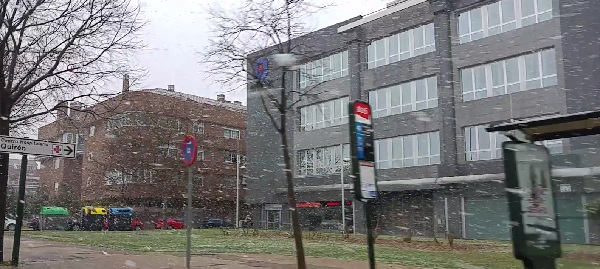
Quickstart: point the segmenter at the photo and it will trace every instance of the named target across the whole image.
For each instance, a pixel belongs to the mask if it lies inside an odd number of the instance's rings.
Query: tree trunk
[[[9,153],[0,153],[0,227],[4,227],[5,222],[6,210],[7,203],[6,202],[7,190],[7,186],[9,166]],[[8,113],[0,113],[0,135],[9,136],[9,130]],[[0,229],[0,262],[3,261],[4,237],[4,229]],[[5,103],[0,107],[4,108]]]
[[[295,196],[291,160],[288,144],[286,123],[287,125],[287,95],[285,91],[285,70],[282,76],[280,118],[281,143],[285,167],[284,171],[286,176],[287,184],[287,192],[288,202],[290,207],[292,220],[292,227],[296,246],[298,269],[306,269],[306,265],[305,256],[302,239],[302,233],[299,221],[299,217],[296,205],[296,200]]]

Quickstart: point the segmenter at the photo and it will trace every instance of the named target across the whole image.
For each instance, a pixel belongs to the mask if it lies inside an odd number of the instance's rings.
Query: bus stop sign
[[[357,200],[364,202],[377,199],[377,185],[375,173],[374,143],[371,107],[367,102],[357,101],[349,103],[350,126],[351,138],[350,145],[352,156],[352,171],[354,178],[354,187]]]
[[[186,136],[183,141],[182,146],[182,155],[183,163],[187,166],[191,166],[195,161],[197,157],[197,143],[194,137],[192,136]]]
[[[526,261],[530,260],[537,261],[561,257],[560,237],[555,202],[555,197],[551,173],[551,168],[549,158],[549,153],[546,147],[529,143],[508,141],[503,143],[504,164],[506,175],[506,184],[512,230],[513,250],[516,258]]]

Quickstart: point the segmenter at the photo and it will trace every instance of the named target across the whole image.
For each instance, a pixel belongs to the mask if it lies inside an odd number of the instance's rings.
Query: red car
[[[167,229],[183,229],[185,228],[185,224],[183,220],[171,218],[169,219],[168,219],[166,223],[167,225]],[[158,220],[155,224],[155,228],[158,229],[162,229],[163,227],[163,220]]]

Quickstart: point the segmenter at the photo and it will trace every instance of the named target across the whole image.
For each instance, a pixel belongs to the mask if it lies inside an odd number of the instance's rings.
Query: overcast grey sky
[[[200,58],[198,54],[206,45],[209,34],[204,13],[207,3],[215,0],[141,0],[145,19],[149,22],[144,32],[144,40],[149,47],[137,57],[137,64],[149,71],[148,75],[141,83],[142,88],[165,88],[170,84],[174,84],[177,91],[208,97],[215,98],[217,93],[227,91],[219,85],[215,85],[205,80],[206,75],[201,73]],[[320,28],[345,20],[358,15],[364,15],[385,7],[386,0],[329,0],[336,5],[317,15],[315,25]],[[246,102],[245,91],[227,92],[227,99]]]

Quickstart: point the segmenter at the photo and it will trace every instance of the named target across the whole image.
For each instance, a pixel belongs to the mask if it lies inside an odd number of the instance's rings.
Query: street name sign
[[[74,158],[76,157],[75,144],[46,141],[22,138],[18,138],[7,136],[0,136],[0,152],[14,153],[19,154],[27,155],[48,156],[53,157]]]

